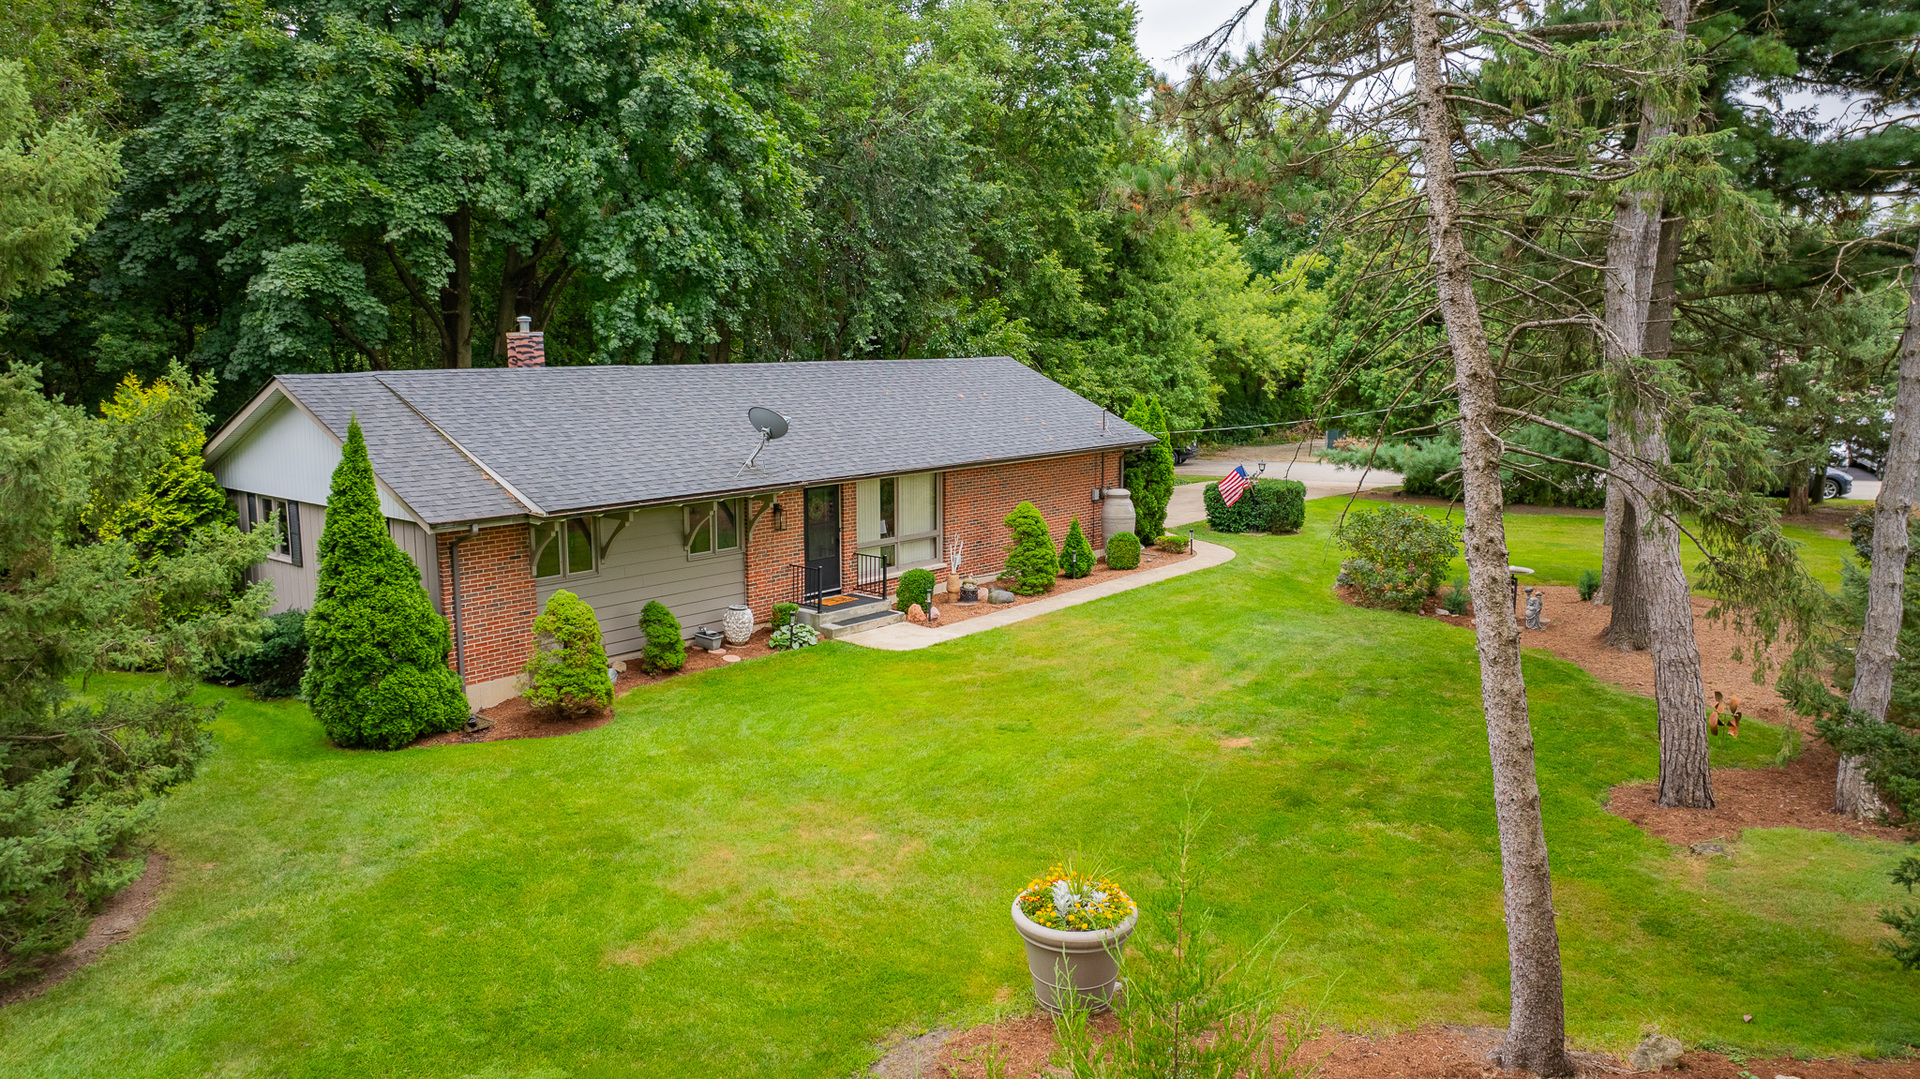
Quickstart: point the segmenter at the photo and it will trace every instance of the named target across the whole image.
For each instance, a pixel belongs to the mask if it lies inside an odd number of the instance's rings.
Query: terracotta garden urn
[[[1057,930],[1037,924],[1024,913],[1017,897],[1012,906],[1012,919],[1023,940],[1034,991],[1039,1003],[1050,1012],[1059,1012],[1064,994],[1072,992],[1092,1011],[1107,1010],[1118,990],[1118,960],[1138,920],[1137,910],[1112,929],[1083,932]]]
[[[744,604],[737,604],[729,607],[725,613],[723,621],[724,634],[726,643],[737,646],[746,644],[751,638],[754,626],[754,620],[751,608]]]

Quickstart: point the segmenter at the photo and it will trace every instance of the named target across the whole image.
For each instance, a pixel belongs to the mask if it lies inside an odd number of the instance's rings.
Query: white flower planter
[[[1035,995],[1044,1009],[1060,1012],[1060,998],[1071,991],[1092,1011],[1106,1010],[1118,991],[1118,960],[1137,922],[1138,910],[1113,929],[1085,932],[1061,931],[1037,924],[1024,914],[1017,896],[1012,905],[1012,919],[1024,942]]]
[[[754,620],[751,608],[742,603],[728,607],[723,619],[724,637],[728,644],[737,646],[746,644],[750,640],[754,626]]]

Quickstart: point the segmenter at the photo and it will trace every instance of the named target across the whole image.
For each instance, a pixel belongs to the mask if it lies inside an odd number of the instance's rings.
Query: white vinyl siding
[[[330,493],[332,475],[339,462],[342,450],[329,432],[283,396],[263,407],[270,411],[233,447],[209,465],[222,487],[234,491],[250,492],[313,505],[325,505]],[[405,519],[412,515],[383,488],[379,492],[384,516]]]
[[[573,592],[595,609],[609,656],[631,655],[640,651],[644,642],[638,626],[639,614],[649,601],[659,600],[674,613],[686,637],[705,625],[719,626],[728,605],[745,602],[744,556],[739,549],[688,559],[684,545],[684,509],[676,507],[635,511],[629,523],[615,535],[619,518],[598,518],[595,534],[597,543],[606,548],[594,575],[578,578],[543,578],[536,580],[537,598],[541,606],[561,587]],[[755,611],[756,618],[764,619],[768,612]]]

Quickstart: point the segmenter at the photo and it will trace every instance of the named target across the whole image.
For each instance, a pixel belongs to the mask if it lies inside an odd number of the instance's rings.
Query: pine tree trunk
[[[1564,1043],[1564,999],[1548,852],[1544,836],[1517,623],[1505,615],[1475,620],[1501,856],[1511,979],[1511,1015],[1508,1033],[1496,1055],[1503,1066],[1555,1077],[1574,1074]],[[1439,23],[1432,0],[1409,0],[1417,99],[1432,252],[1440,305],[1454,358],[1460,407],[1466,555],[1473,603],[1480,612],[1507,611],[1509,602],[1500,465],[1501,445],[1495,434],[1499,389],[1473,284],[1459,213],[1450,120],[1446,104]]]
[[[1916,246],[1908,286],[1909,306],[1899,348],[1898,384],[1889,446],[1874,514],[1873,550],[1862,631],[1855,653],[1855,676],[1848,706],[1872,722],[1885,722],[1891,694],[1898,633],[1902,622],[1910,520],[1920,478],[1920,246]],[[1866,760],[1855,755],[1841,759],[1836,782],[1835,812],[1862,819],[1878,815],[1884,809],[1876,792],[1866,778]]]
[[[1609,623],[1602,636],[1605,643],[1615,648],[1645,650],[1650,646],[1650,617],[1641,569],[1638,564],[1640,534],[1637,516],[1622,483],[1619,487],[1621,503],[1619,532],[1613,537],[1618,549],[1616,564],[1617,579]]]
[[[1626,540],[1624,534],[1625,494],[1620,482],[1609,474],[1605,479],[1605,499],[1601,583],[1593,598],[1595,606],[1610,606],[1615,604],[1619,578],[1619,567]],[[1608,441],[1610,462],[1623,455],[1623,451],[1616,449],[1615,432],[1619,426],[1610,415]]]

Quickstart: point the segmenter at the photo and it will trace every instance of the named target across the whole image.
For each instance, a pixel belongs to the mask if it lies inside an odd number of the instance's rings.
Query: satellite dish
[[[754,450],[741,467],[740,472],[752,467],[759,453],[769,441],[780,438],[788,432],[789,426],[788,421],[774,410],[754,405],[748,409],[749,424],[760,432],[761,440]]]
[[[758,406],[748,408],[748,418],[751,426],[760,432],[765,440],[779,439],[789,431],[789,424],[785,417],[771,409]]]

